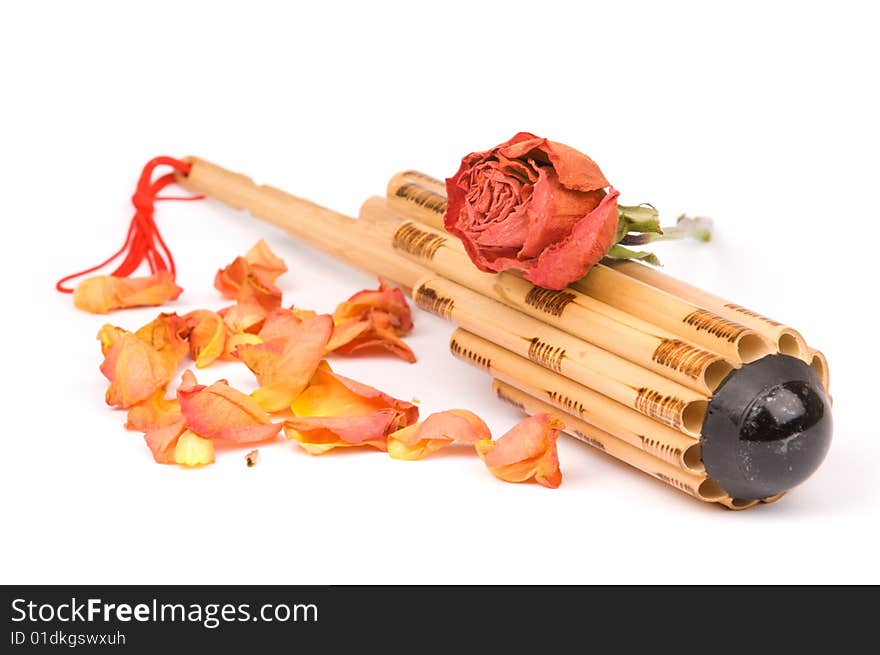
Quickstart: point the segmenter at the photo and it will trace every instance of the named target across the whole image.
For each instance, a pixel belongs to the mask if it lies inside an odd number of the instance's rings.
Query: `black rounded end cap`
[[[731,497],[746,499],[766,498],[788,490],[803,482],[818,469],[829,449],[832,436],[832,420],[830,402],[819,377],[811,367],[799,359],[785,355],[770,355],[732,371],[718,388],[709,404],[701,436],[702,457],[707,472]]]

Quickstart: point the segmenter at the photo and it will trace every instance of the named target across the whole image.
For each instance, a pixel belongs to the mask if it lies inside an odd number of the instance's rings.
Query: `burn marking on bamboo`
[[[655,390],[644,387],[640,387],[637,392],[635,407],[641,413],[657,419],[666,424],[679,429],[682,424],[681,419],[686,403],[682,400],[673,396],[665,395]]]
[[[521,402],[509,396],[501,387],[496,389],[496,395],[499,399],[508,403],[516,407],[525,413],[528,413],[524,404]]]
[[[447,206],[447,199],[443,196],[431,190],[414,183],[406,183],[398,187],[395,192],[395,196],[432,212],[439,214],[445,214]]]
[[[575,298],[575,294],[565,291],[556,291],[542,288],[537,286],[533,286],[526,296],[525,303],[539,310],[556,317],[561,316],[566,306],[572,302]]]
[[[669,461],[678,461],[682,454],[681,449],[675,447],[664,443],[656,439],[639,434],[638,436],[642,443],[644,451],[655,455],[662,459]]]
[[[553,402],[569,411],[569,412],[577,414],[578,416],[582,416],[587,408],[582,403],[566,395],[554,390],[549,390],[547,393],[549,399]]]
[[[706,366],[715,359],[715,355],[691,345],[678,339],[663,339],[652,355],[652,360],[660,365],[679,372],[694,380],[699,380]]]
[[[654,472],[653,475],[664,482],[681,490],[692,495],[695,495],[692,489],[680,481],[673,478],[665,474],[657,472]]]
[[[530,360],[554,371],[558,373],[561,372],[562,362],[566,354],[566,350],[561,347],[555,346],[543,341],[539,337],[535,337],[530,340],[530,345],[528,351],[528,356]]]
[[[392,243],[394,248],[428,261],[432,260],[439,248],[446,243],[446,237],[425,231],[408,222],[401,225],[394,234]]]
[[[732,310],[745,315],[762,321],[773,327],[781,327],[781,324],[758,313],[741,306],[734,303],[727,303],[723,306]]]
[[[462,359],[466,359],[482,369],[489,371],[491,368],[492,362],[489,358],[473,351],[461,345],[457,340],[453,339],[450,344],[450,349],[453,354]]]
[[[415,296],[415,302],[418,307],[442,317],[450,321],[454,307],[454,299],[440,295],[436,290],[428,286],[422,285],[417,290]]]
[[[414,170],[408,170],[401,173],[402,177],[421,180],[433,185],[442,185],[445,183],[440,180],[422,172]]]
[[[683,320],[684,323],[693,327],[698,331],[704,331],[732,343],[736,341],[748,328],[740,324],[722,317],[708,310],[702,309],[698,309],[687,315]]]
[[[599,441],[579,431],[574,431],[575,435],[580,439],[590,445],[600,450],[605,451],[606,449],[605,445]]]

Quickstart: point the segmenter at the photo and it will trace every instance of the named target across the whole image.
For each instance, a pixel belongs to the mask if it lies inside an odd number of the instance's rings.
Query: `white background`
[[[876,229],[878,216],[877,21],[870,3],[604,3],[508,2],[496,3],[179,3],[6,3],[0,13],[0,177],[3,226],[2,445],[0,452],[0,583],[173,583],[877,582],[878,493]],[[461,156],[505,140],[523,129],[580,147],[596,159],[627,202],[651,201],[670,219],[683,211],[711,215],[719,226],[714,244],[668,245],[660,250],[668,271],[801,329],[830,359],[837,429],[825,467],[780,503],[737,513],[702,504],[567,438],[559,444],[565,481],[559,490],[497,482],[475,456],[449,455],[409,464],[373,452],[311,458],[286,441],[263,449],[260,465],[247,470],[241,452],[221,452],[216,465],[195,471],[154,464],[139,434],[123,430],[124,414],[106,408],[96,332],[105,319],[80,312],[52,287],[59,276],[98,261],[117,248],[131,214],[130,195],[141,166],[154,155],[198,155],[350,214],[396,171],[413,166],[442,177],[455,171]],[[157,219],[179,262],[179,281],[186,290],[174,311],[225,304],[211,286],[214,271],[264,236],[292,269],[281,281],[288,301],[325,311],[372,281],[242,215],[209,201],[159,204]],[[493,398],[486,375],[454,360],[445,349],[451,326],[419,311],[410,342],[421,360],[415,366],[387,358],[336,360],[337,370],[404,398],[421,398],[423,412],[463,406],[482,414],[498,436],[520,417]],[[222,376],[249,390],[254,382],[244,367],[229,364],[200,373],[207,382]],[[133,329],[156,314],[150,309],[116,313],[109,320]]]

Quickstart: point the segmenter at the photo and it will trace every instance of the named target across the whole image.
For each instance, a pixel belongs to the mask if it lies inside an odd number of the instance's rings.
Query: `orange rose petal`
[[[314,310],[299,309],[295,307],[291,307],[290,311],[301,321],[316,317],[318,315]]]
[[[361,321],[351,324],[342,324],[338,335],[334,333],[332,352],[343,354],[353,354],[358,351],[370,349],[384,349],[410,363],[416,363],[416,357],[411,349],[388,325],[388,315],[374,313],[365,321]],[[332,350],[328,346],[328,351]]]
[[[157,428],[148,432],[144,436],[145,440],[153,455],[155,462],[163,464],[170,464],[175,463],[174,454],[177,443],[180,436],[186,429],[186,423],[181,417],[178,421],[167,426]]]
[[[129,408],[125,429],[147,432],[160,428],[166,427],[182,420],[179,401],[175,398],[165,398],[165,390],[164,386],[148,398],[136,404]]]
[[[404,428],[388,436],[388,453],[393,459],[412,460],[420,459],[454,442],[473,444],[478,441],[491,439],[489,428],[478,416],[466,410],[449,410],[431,414],[424,422]]]
[[[197,310],[183,316],[183,320],[191,329],[189,336],[190,355],[194,360],[197,368],[203,368],[211,364],[222,355],[225,349],[227,329],[223,319],[220,315],[212,311],[204,310]]]
[[[106,395],[106,401],[109,405],[127,408],[148,398],[168,384],[174,378],[178,364],[166,354],[161,353],[148,343],[133,334],[127,333],[119,336],[108,351],[100,369],[110,382]]]
[[[255,270],[262,274],[265,279],[273,282],[282,274],[288,270],[284,260],[276,255],[264,240],[260,239],[245,255],[245,259],[251,266]]]
[[[207,387],[196,382],[191,372],[187,371],[177,393],[182,413],[190,430],[205,438],[226,440],[241,443],[247,443],[267,440],[276,436],[280,428],[280,424],[272,423],[268,415],[254,399],[229,386],[225,380],[221,380]]]
[[[233,333],[258,333],[267,317],[268,311],[258,304],[254,303],[239,303],[219,310],[218,314],[222,316],[229,330]]]
[[[168,357],[175,367],[177,366],[190,349],[184,338],[189,333],[191,329],[183,318],[174,313],[162,313],[158,317],[135,332],[135,336],[152,345],[155,350],[164,356]]]
[[[253,268],[245,257],[237,257],[231,264],[216,273],[214,285],[225,296],[243,304],[248,303],[255,303],[268,310],[281,306],[282,292],[272,281],[272,275]]]
[[[295,399],[291,406],[292,411],[299,417],[351,417],[368,415],[378,411],[389,409],[395,411],[395,420],[390,428],[391,432],[418,421],[418,407],[411,403],[394,398],[374,388],[334,373],[327,367],[319,367],[307,389]]]
[[[213,463],[215,459],[214,444],[210,439],[204,438],[196,434],[190,430],[185,430],[178,438],[173,453],[173,461],[177,464],[189,467],[194,467],[201,466]]]
[[[326,347],[326,352],[333,352],[353,342],[363,335],[366,331],[370,329],[371,324],[369,320],[348,320],[334,325],[333,333]]]
[[[372,312],[380,312],[386,314],[389,318],[389,324],[398,335],[402,336],[409,332],[413,326],[411,310],[401,289],[389,285],[385,280],[380,278],[380,287],[376,290],[364,290],[356,293],[347,300],[339,305],[334,313],[334,320],[340,323],[350,319],[363,320]]]
[[[280,338],[286,338],[293,335],[297,326],[303,321],[295,315],[292,310],[284,308],[277,308],[268,314],[262,327],[258,333],[259,337],[265,342]]]
[[[107,313],[112,310],[129,307],[160,305],[179,297],[182,290],[174,281],[172,274],[166,270],[153,275],[142,277],[99,276],[88,278],[79,283],[74,291],[73,297],[75,306],[90,313]]]
[[[247,467],[254,467],[259,461],[259,450],[255,449],[247,453],[245,457]]]
[[[559,468],[557,445],[558,434],[563,425],[557,418],[545,413],[540,413],[522,420],[498,440],[494,442],[489,439],[478,441],[474,444],[477,453],[496,477],[509,482],[521,482],[532,479],[546,487],[557,488],[562,483],[562,474]]]
[[[239,346],[248,345],[255,345],[263,343],[262,339],[255,334],[245,333],[238,333],[236,334],[228,334],[225,341],[224,351],[222,355],[222,359],[229,360],[238,360],[234,353]]]
[[[283,422],[286,438],[296,440],[309,454],[318,455],[339,447],[371,446],[382,451],[386,450],[386,436],[398,420],[397,414],[394,410],[386,409],[362,416],[346,417],[300,417]]]
[[[101,327],[97,336],[101,343],[102,354],[106,356],[112,346],[121,335],[130,333],[127,330],[110,324],[106,324]]]
[[[321,361],[333,327],[332,320],[327,314],[303,321],[294,327],[290,336],[257,345],[243,345],[236,348],[235,355],[256,375],[260,388],[252,395],[257,402],[268,411],[278,411],[287,407],[305,389]]]

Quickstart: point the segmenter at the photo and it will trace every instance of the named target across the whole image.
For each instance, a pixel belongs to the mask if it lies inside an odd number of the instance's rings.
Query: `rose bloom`
[[[613,246],[618,222],[617,201],[618,192],[612,189],[594,160],[570,147],[523,132],[489,151],[467,154],[455,176],[446,180],[448,203],[445,221],[446,230],[461,239],[471,259],[481,271],[492,272],[518,268],[531,283],[550,289],[560,289],[585,275]]]

